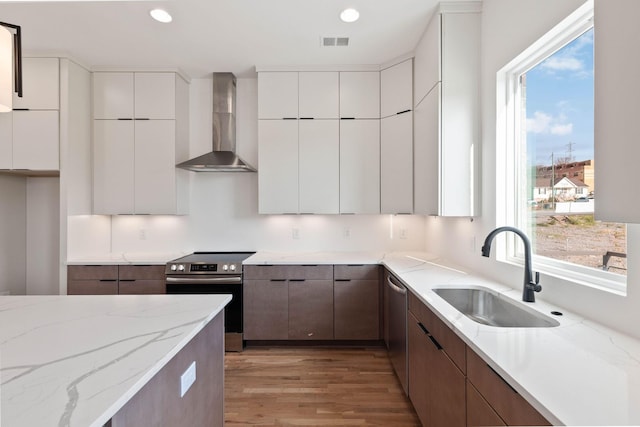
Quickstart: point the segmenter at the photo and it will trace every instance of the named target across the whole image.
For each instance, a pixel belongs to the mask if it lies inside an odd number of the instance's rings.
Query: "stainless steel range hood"
[[[236,105],[236,77],[231,73],[213,73],[213,151],[176,165],[177,167],[197,172],[254,172],[257,170],[235,154],[236,146],[236,123],[235,119]]]

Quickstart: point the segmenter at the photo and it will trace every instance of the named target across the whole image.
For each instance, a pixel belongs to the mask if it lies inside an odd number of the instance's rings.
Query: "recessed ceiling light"
[[[350,8],[346,8],[348,9],[343,10],[340,15],[340,18],[343,22],[350,23],[357,21],[359,18],[359,13],[356,9]]]
[[[154,9],[150,11],[150,13],[151,17],[157,21],[163,23],[168,23],[172,21],[172,16],[166,11],[162,9]]]

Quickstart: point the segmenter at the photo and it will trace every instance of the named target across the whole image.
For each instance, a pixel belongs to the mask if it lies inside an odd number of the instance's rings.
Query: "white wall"
[[[0,293],[10,292],[12,294],[24,294],[26,276],[25,267],[26,245],[26,178],[18,176],[0,175],[0,272]]]
[[[496,72],[517,55],[583,3],[583,0],[484,0],[482,19],[482,68],[481,72],[482,100],[482,211],[481,216],[472,222],[467,219],[428,218],[426,224],[426,249],[444,256],[500,282],[518,288],[522,287],[523,271],[519,268],[482,257],[480,251],[484,238],[496,225],[496,123]],[[537,296],[574,312],[640,338],[640,330],[637,326],[640,321],[640,291],[633,285],[640,280],[640,272],[637,267],[640,253],[640,231],[638,226],[628,226],[628,295],[623,297],[542,275],[541,280],[543,291]]]
[[[27,182],[27,213],[26,246],[27,259],[26,274],[26,295],[54,295],[59,293],[59,286],[58,282],[59,270],[60,215],[59,178],[55,177],[28,177]]]
[[[425,219],[421,216],[359,215],[355,216],[325,215],[258,215],[258,175],[254,173],[190,173],[190,207],[188,216],[74,216],[69,218],[68,255],[70,259],[95,254],[132,252],[139,253],[172,253],[199,250],[258,250],[281,251],[357,250],[377,251],[400,250],[424,250]],[[244,78],[237,81],[237,152],[246,161],[259,168],[257,154],[257,78]],[[192,80],[190,87],[190,156],[194,157],[211,150],[212,91],[210,78]],[[297,230],[298,238],[293,238],[293,229]]]

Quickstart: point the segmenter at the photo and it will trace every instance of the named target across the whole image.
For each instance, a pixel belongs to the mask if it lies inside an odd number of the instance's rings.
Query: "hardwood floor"
[[[253,425],[272,426],[307,426],[311,425],[336,426],[420,426],[419,420],[394,373],[384,348],[321,348],[279,347],[275,348],[248,348],[242,353],[225,353],[225,427]]]

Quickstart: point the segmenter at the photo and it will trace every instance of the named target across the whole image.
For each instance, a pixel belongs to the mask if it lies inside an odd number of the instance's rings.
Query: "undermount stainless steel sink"
[[[452,287],[450,288],[434,288],[434,292],[467,317],[476,322],[485,325],[497,327],[551,327],[560,326],[558,321],[512,301],[489,289],[480,287],[468,287],[462,288]]]

